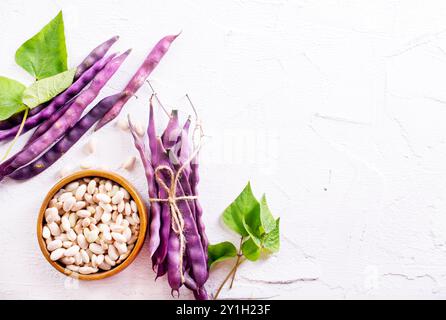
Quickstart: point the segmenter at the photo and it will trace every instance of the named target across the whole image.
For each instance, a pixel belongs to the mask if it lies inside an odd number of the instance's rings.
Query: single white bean
[[[136,161],[136,157],[134,156],[130,156],[130,157],[126,159],[126,161],[121,164],[121,167],[126,170],[131,171],[134,169]]]
[[[127,242],[127,241],[126,237],[121,234],[116,232],[112,232],[111,234],[114,240],[117,240],[115,241],[123,243]]]
[[[66,250],[64,253],[65,256],[68,257],[74,256],[78,251],[79,253],[80,247],[78,245],[74,245],[67,249]]]
[[[97,146],[97,141],[95,137],[91,137],[87,144],[86,144],[84,149],[87,154],[92,154],[96,152]]]
[[[87,159],[83,161],[80,164],[80,168],[84,170],[89,169],[93,166],[92,162],[89,160]]]
[[[60,202],[64,202],[68,199],[72,197],[73,197],[73,193],[71,192],[66,192],[62,193],[58,198],[59,203]]]
[[[42,237],[45,239],[49,239],[51,237],[51,233],[50,229],[46,226],[44,226],[42,230]]]
[[[88,264],[90,262],[90,258],[87,252],[83,249],[81,249],[80,252],[82,260],[84,264]]]
[[[79,182],[75,181],[76,182],[73,182],[69,184],[65,187],[65,190],[71,192],[75,191],[79,186]]]
[[[59,236],[61,233],[59,227],[55,222],[52,222],[48,224],[48,227],[51,233],[51,235],[55,236]]]
[[[75,195],[76,199],[76,200],[81,201],[84,197],[85,194],[87,190],[87,185],[83,184],[77,188]]]
[[[73,265],[75,262],[75,258],[70,256],[71,257],[63,257],[61,260],[61,262],[65,264],[66,265]]]
[[[67,249],[71,247],[73,244],[73,242],[68,240],[67,241],[63,241],[62,246]]]
[[[67,199],[63,202],[63,209],[65,212],[69,212],[74,206],[76,202],[76,198],[72,196],[73,197],[71,197]]]
[[[86,275],[94,273],[95,273],[99,270],[96,268],[91,267],[87,266],[83,266],[85,267],[80,267],[79,269],[79,273],[82,274]]]
[[[80,247],[80,248],[85,249],[89,248],[88,247],[88,243],[83,234],[78,234],[77,238],[77,242]]]
[[[113,197],[112,199],[112,203],[117,205],[123,201],[124,197],[124,193],[122,191],[118,191]]]
[[[132,232],[130,228],[126,227],[123,232],[123,236],[126,238],[126,242],[129,242],[132,236]]]
[[[76,212],[77,216],[81,218],[86,218],[91,216],[91,212],[87,210],[80,210]]]
[[[113,245],[115,246],[118,251],[119,254],[123,254],[127,252],[127,246],[125,242],[123,242],[115,241]]]
[[[130,202],[131,208],[134,213],[137,213],[138,211],[137,205],[136,205],[135,201],[131,200]]]
[[[102,245],[100,245],[96,243],[92,243],[89,245],[89,249],[95,254],[103,254],[104,252],[104,251],[101,246]]]
[[[87,190],[88,194],[92,195],[95,192],[97,183],[96,182],[95,180],[91,180],[88,185]]]
[[[125,206],[125,215],[128,216],[132,213],[131,205],[128,203],[126,203]]]
[[[70,229],[67,233],[68,240],[73,242],[74,241],[78,238],[77,237],[76,232],[72,229]]]
[[[111,245],[110,247],[109,245],[108,252],[108,256],[114,261],[118,259],[119,255],[116,248],[114,247],[116,246]]]
[[[53,251],[62,247],[63,244],[62,241],[57,239],[58,240],[54,240],[48,243],[47,247],[48,251],[52,252]]]
[[[111,219],[111,214],[109,212],[105,212],[102,214],[101,221],[104,223],[108,223]]]
[[[104,260],[105,262],[111,266],[115,266],[116,264],[117,263],[113,260],[111,258],[109,255],[105,255]]]
[[[61,219],[61,224],[64,230],[64,231],[69,232],[67,231],[71,230],[71,227],[70,222],[68,216],[63,216]]]
[[[111,202],[111,198],[107,195],[103,193],[100,193],[96,195],[96,198],[101,202],[105,204],[109,204]]]
[[[85,208],[86,206],[86,202],[84,201],[77,201],[73,208],[72,207],[72,211],[78,211]]]
[[[56,261],[63,257],[66,250],[67,249],[62,248],[58,248],[51,253],[50,258],[52,261]]]
[[[77,252],[74,256],[75,262],[75,264],[79,266],[80,265],[81,265],[83,261],[81,252]]]
[[[78,272],[80,267],[77,265],[67,265],[66,268],[71,271],[76,272]]]
[[[106,271],[111,270],[112,266],[111,268],[111,265],[110,265],[104,261],[104,262],[101,263],[98,267],[102,270]]]

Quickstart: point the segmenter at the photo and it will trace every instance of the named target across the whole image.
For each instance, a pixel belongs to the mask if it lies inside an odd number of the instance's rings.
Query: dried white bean
[[[77,182],[73,182],[67,185],[65,188],[66,191],[72,192],[78,188],[79,186],[79,182],[75,181]]]
[[[116,264],[116,262],[115,261],[111,259],[109,255],[105,255],[104,260],[106,263],[112,266],[115,266]]]
[[[100,245],[95,243],[91,243],[89,246],[89,249],[95,254],[103,254],[104,252],[104,251]]]
[[[108,251],[108,256],[114,261],[118,259],[119,255],[116,248],[114,247],[116,246],[109,246]]]
[[[83,184],[82,185],[78,187],[75,194],[76,200],[81,201],[84,197],[85,194],[87,190],[87,185]]]
[[[98,267],[102,270],[107,271],[111,269],[112,268],[111,265],[110,265],[104,261],[104,262],[101,263]]]
[[[123,254],[127,252],[127,246],[125,242],[121,242],[115,241],[113,245],[115,246],[118,251],[119,254]]]
[[[95,180],[91,180],[88,185],[87,190],[88,194],[92,195],[96,189],[96,186],[97,184]]]
[[[78,251],[79,253],[80,247],[78,245],[74,245],[67,249],[66,250],[64,253],[65,256],[68,257],[74,256]]]
[[[56,261],[63,257],[64,254],[66,249],[62,248],[60,248],[55,250],[51,253],[50,258],[52,261]]]
[[[65,240],[62,244],[63,247],[67,249],[70,248],[73,244],[73,242],[68,240],[66,242]]]
[[[60,231],[59,226],[54,222],[52,222],[48,224],[48,227],[51,233],[51,235],[55,236],[59,236],[61,232]]]
[[[73,196],[67,199],[63,202],[63,209],[65,212],[69,212],[74,206],[76,202],[76,198],[74,198]]]
[[[88,264],[90,262],[90,258],[87,252],[83,249],[81,249],[80,252],[82,260],[84,264]]]
[[[73,193],[71,192],[66,192],[62,193],[58,198],[59,203],[60,202],[64,202],[68,199],[72,197],[73,197]]]
[[[42,230],[42,237],[45,239],[49,239],[51,237],[51,233],[50,229],[46,226],[44,226]]]
[[[76,212],[77,216],[81,218],[86,218],[91,216],[91,212],[87,210],[80,210]]]
[[[97,146],[97,141],[95,137],[91,137],[87,144],[85,145],[84,149],[87,154],[92,154],[96,152]]]
[[[84,267],[80,267],[79,269],[79,273],[82,274],[86,275],[94,273],[95,273],[99,270],[97,268],[89,267],[90,266],[86,266]]]
[[[49,242],[47,246],[48,251],[50,251],[50,252],[55,250],[61,248],[63,244],[61,240],[54,240],[50,242]]]
[[[131,171],[134,169],[136,161],[136,157],[134,156],[130,156],[126,161],[122,163],[121,167],[126,170]]]
[[[61,262],[65,264],[66,265],[71,265],[75,263],[75,258],[70,256],[71,257],[63,257],[61,260]]]
[[[118,241],[116,242],[120,242],[124,243],[128,241],[127,240],[126,237],[121,234],[116,232],[112,232],[111,234],[114,240]]]
[[[111,219],[111,214],[108,212],[104,212],[106,213],[102,214],[101,221],[104,223],[108,223]]]
[[[79,266],[75,265],[69,265],[65,267],[67,268],[67,269],[72,271],[74,272],[78,272],[79,270]]]
[[[85,249],[89,248],[88,247],[88,243],[83,234],[78,234],[77,238],[77,242],[80,247],[80,248]]]

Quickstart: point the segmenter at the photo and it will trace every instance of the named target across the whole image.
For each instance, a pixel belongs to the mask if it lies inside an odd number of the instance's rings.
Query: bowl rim
[[[147,225],[147,211],[143,200],[135,188],[124,178],[120,175],[113,172],[102,170],[82,170],[69,175],[63,178],[52,187],[44,199],[40,208],[37,223],[37,236],[40,249],[47,261],[58,271],[67,276],[82,280],[100,280],[114,275],[122,271],[132,263],[141,250],[145,240]],[[56,261],[51,261],[49,251],[47,250],[46,243],[42,235],[44,216],[49,203],[55,194],[66,185],[76,180],[89,177],[97,177],[107,179],[117,183],[129,192],[130,196],[136,203],[140,220],[140,228],[137,240],[129,256],[119,265],[107,271],[103,271],[87,275],[80,274],[65,268]]]

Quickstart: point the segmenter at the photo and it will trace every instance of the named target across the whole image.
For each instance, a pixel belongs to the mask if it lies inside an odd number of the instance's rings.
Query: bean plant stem
[[[233,273],[230,285],[230,289],[232,289],[235,278],[237,271],[240,260],[243,255],[242,252],[242,246],[244,238],[242,237],[241,236],[240,242],[239,251],[238,249],[237,259],[236,261],[234,273]]]
[[[16,142],[18,138],[21,134],[22,132],[30,109],[26,107],[25,111],[20,127],[14,139],[10,144],[6,152],[0,162],[3,162],[8,156]]]
[[[214,297],[214,300],[217,300],[218,297],[221,292],[224,286],[230,278],[236,271],[239,266],[247,259],[244,258],[240,258],[239,262],[233,267],[221,284],[218,289]]]

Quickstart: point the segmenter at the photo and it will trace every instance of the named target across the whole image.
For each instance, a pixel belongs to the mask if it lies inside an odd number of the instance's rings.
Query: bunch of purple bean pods
[[[183,286],[192,291],[197,300],[208,300],[208,295],[204,287],[209,275],[207,260],[208,241],[202,217],[202,210],[197,195],[197,188],[199,180],[198,169],[198,157],[199,147],[192,147],[189,134],[191,121],[189,117],[181,127],[177,111],[172,111],[168,124],[161,136],[156,134],[152,97],[150,104],[150,114],[146,137],[139,137],[130,119],[129,124],[135,145],[143,164],[148,185],[148,193],[150,205],[149,215],[149,243],[148,248],[157,278],[167,274],[167,279],[173,293],[179,293],[179,289]]]

